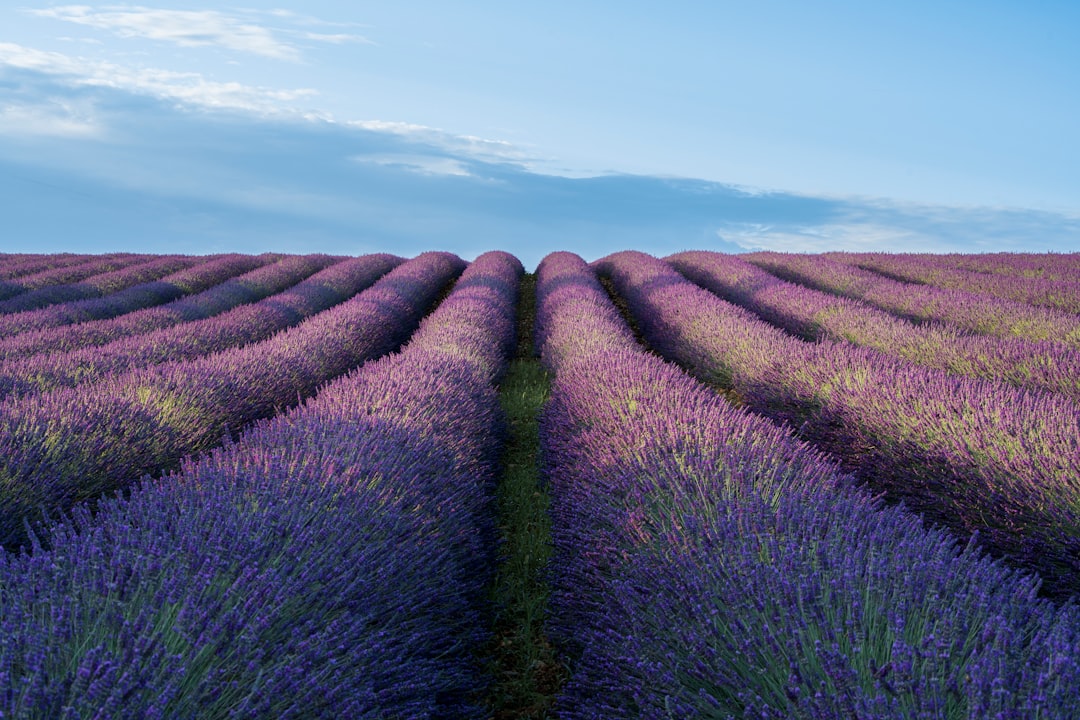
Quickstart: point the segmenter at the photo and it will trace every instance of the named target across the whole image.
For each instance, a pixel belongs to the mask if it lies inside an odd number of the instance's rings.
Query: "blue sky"
[[[1069,2],[665,2],[337,2],[281,0],[232,6],[197,3],[80,5],[22,2],[0,8],[0,251],[240,251],[417,252],[438,246],[468,256],[496,247],[515,251],[529,266],[553,249],[572,249],[590,258],[629,246],[660,254],[689,248],[798,250],[1080,251],[1080,91],[1080,4]]]

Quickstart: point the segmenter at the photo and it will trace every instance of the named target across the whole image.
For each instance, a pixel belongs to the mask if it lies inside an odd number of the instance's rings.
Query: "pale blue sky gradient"
[[[121,250],[209,252],[223,249],[354,252],[387,249],[408,253],[439,247],[469,255],[495,246],[516,252],[529,264],[549,250],[567,248],[589,256],[629,246],[658,253],[693,247],[725,249],[1080,250],[1080,90],[1080,5],[1069,2],[736,2],[352,3],[285,1],[228,6],[201,3],[74,5],[27,2],[0,8],[0,191],[0,251]]]

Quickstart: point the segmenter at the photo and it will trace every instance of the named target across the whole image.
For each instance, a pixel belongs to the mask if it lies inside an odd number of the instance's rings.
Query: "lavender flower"
[[[542,422],[545,475],[553,493],[552,634],[563,646],[573,673],[558,702],[558,715],[567,718],[745,717],[768,718],[1076,717],[1080,708],[1071,684],[1080,680],[1080,619],[1074,606],[1059,607],[1036,597],[1036,583],[984,558],[973,544],[962,548],[943,531],[925,529],[919,517],[899,507],[888,508],[853,485],[834,463],[782,427],[729,403],[668,363],[627,343],[633,338],[587,265],[577,257],[558,252],[545,258],[538,271],[538,316],[545,360],[556,376]],[[625,296],[640,320],[646,298],[657,303],[678,280],[660,274],[656,261],[625,254],[597,264],[616,273],[655,270],[658,277]],[[666,320],[687,332],[706,319],[696,295]]]
[[[8,640],[0,646],[0,712],[12,717],[300,718],[483,717],[477,694],[485,683],[473,651],[488,638],[483,594],[494,556],[491,484],[499,440],[499,407],[492,383],[502,370],[512,341],[519,262],[502,252],[478,257],[400,353],[372,362],[327,386],[315,399],[276,419],[257,423],[237,441],[157,481],[146,480],[127,497],[104,501],[94,517],[82,506],[49,533],[49,550],[0,555],[0,623]],[[449,258],[430,255],[392,278],[400,291],[411,273]]]

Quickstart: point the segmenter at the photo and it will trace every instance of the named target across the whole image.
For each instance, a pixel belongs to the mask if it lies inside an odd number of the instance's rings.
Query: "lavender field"
[[[417,255],[0,255],[0,718],[413,718],[1080,719],[1080,255],[725,254],[695,250],[661,258],[628,249],[589,263],[570,251],[551,253],[530,273],[508,252],[490,251],[469,262],[444,251]]]

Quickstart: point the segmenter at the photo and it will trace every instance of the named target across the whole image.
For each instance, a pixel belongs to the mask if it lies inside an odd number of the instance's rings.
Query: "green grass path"
[[[540,483],[538,418],[549,392],[550,378],[534,355],[532,331],[535,317],[535,275],[529,274],[523,278],[518,310],[518,349],[500,386],[501,403],[507,415],[509,427],[504,474],[497,493],[500,532],[503,542],[492,598],[496,614],[490,659],[494,682],[490,699],[494,719],[525,718],[544,718],[565,673],[543,631],[549,592],[544,576],[551,553],[549,498]]]

